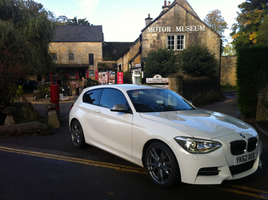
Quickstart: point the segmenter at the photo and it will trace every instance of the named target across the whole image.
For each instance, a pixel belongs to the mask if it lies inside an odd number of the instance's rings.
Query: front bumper
[[[260,155],[262,154],[262,142],[259,140],[255,150],[251,152],[246,152],[241,155],[232,155],[230,149],[229,142],[240,139],[237,135],[233,135],[233,136],[221,138],[218,140],[223,144],[222,148],[210,153],[206,154],[191,154],[182,149],[175,141],[172,145],[175,149],[175,154],[177,158],[180,170],[181,176],[181,181],[185,183],[194,184],[221,184],[225,180],[232,180],[242,178],[248,176],[256,171],[261,165]],[[241,159],[241,157],[246,157],[247,154],[250,159]],[[240,157],[240,163],[237,163]],[[249,155],[254,155],[254,159],[252,156]]]

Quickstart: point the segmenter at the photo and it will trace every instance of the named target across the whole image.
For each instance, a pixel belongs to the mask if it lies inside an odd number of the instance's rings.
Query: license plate
[[[235,158],[235,163],[234,161],[235,165],[237,165],[241,164],[254,160],[256,158],[256,154],[254,151],[253,153],[245,154],[246,155],[239,156]]]

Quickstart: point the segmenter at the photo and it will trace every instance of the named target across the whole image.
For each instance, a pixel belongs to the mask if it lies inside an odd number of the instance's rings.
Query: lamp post
[[[115,74],[115,84],[117,84],[117,65],[114,66]]]
[[[109,74],[110,68],[108,66],[106,70],[107,72],[107,84],[109,84]]]
[[[145,57],[142,57],[141,60],[141,65],[142,79],[142,84],[145,84],[144,71],[144,67]]]

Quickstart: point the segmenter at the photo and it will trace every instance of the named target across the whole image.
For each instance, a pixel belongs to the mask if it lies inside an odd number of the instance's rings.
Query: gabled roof
[[[119,57],[135,43],[136,42],[104,42],[103,45],[103,61],[114,60],[114,61],[118,60]]]
[[[172,9],[170,8],[172,8],[177,4],[189,13],[199,21],[205,25],[212,31],[216,34],[220,36],[221,37],[219,33],[218,33],[207,25],[204,21],[201,20],[197,14],[192,8],[189,3],[185,0],[174,0],[174,2],[170,5],[166,11],[162,11],[158,17],[157,17],[150,23],[144,28],[140,31],[143,32],[145,30],[152,24],[160,18],[166,13]]]
[[[93,26],[73,25],[61,25],[56,27],[56,30],[52,40],[50,41],[53,42],[102,42],[103,40],[103,36],[102,27],[101,25],[97,26]]]

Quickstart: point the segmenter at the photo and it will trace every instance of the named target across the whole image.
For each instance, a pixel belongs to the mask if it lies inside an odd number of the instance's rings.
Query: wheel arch
[[[179,171],[180,174],[180,170],[179,163],[176,156],[173,151],[170,147],[170,146],[166,144],[166,143],[159,139],[150,139],[152,140],[148,140],[145,144],[143,148],[142,155],[142,162],[144,167],[145,165],[144,160],[146,151],[149,146],[153,143],[155,142],[159,142],[167,146],[173,154],[177,162],[178,167]]]

